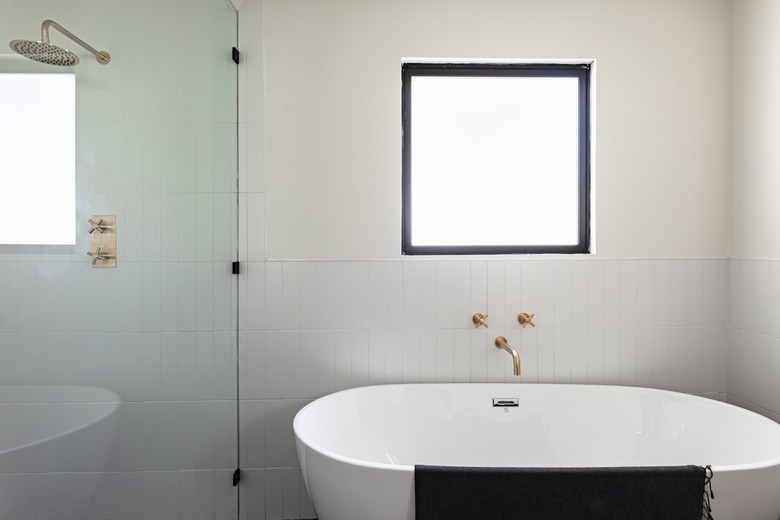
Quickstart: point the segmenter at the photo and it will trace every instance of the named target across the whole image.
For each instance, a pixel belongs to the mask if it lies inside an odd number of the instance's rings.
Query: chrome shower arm
[[[47,19],[42,24],[41,28],[42,42],[47,44],[50,43],[49,34],[49,28],[53,27],[70,39],[78,44],[85,49],[92,53],[100,64],[107,64],[110,60],[110,55],[106,52],[97,50],[53,20]]]

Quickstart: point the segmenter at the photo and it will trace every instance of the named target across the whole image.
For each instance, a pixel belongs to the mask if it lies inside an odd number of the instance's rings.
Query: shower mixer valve
[[[86,254],[92,259],[91,264],[93,268],[114,268],[117,266],[116,227],[116,216],[112,215],[93,215],[88,220],[91,227],[89,231],[91,238],[91,250]]]

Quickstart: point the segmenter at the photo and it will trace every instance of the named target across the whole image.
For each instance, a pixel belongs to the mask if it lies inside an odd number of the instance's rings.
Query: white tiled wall
[[[596,383],[655,387],[706,395],[724,401],[726,389],[726,329],[724,325],[728,268],[725,260],[518,261],[446,261],[406,260],[379,262],[249,262],[242,287],[246,305],[240,339],[240,365],[241,465],[250,477],[242,490],[244,518],[312,518],[311,508],[294,469],[298,467],[291,427],[293,415],[310,400],[337,390],[369,384],[412,382],[516,382]],[[492,345],[496,336],[503,335],[520,351],[524,375],[513,377],[510,357]],[[515,318],[521,311],[535,312],[537,328],[521,329]],[[490,328],[476,330],[469,320],[474,312],[488,312]]]
[[[50,17],[113,57],[110,65],[100,66],[85,53],[75,71],[77,79],[77,238],[76,247],[0,247],[0,384],[67,384],[112,388],[121,398],[117,433],[108,457],[107,474],[87,465],[83,472],[0,473],[0,510],[4,518],[109,519],[142,518],[232,518],[237,515],[237,498],[230,478],[236,461],[236,283],[229,270],[236,251],[235,109],[236,69],[229,57],[236,35],[236,17],[224,0],[187,0],[128,2],[121,0],[0,0],[0,41],[39,37],[41,21]],[[86,255],[89,245],[87,219],[91,214],[117,214],[119,262],[117,269],[91,269]],[[0,72],[44,70],[43,65],[0,57]],[[96,480],[99,494],[82,517],[85,482]],[[23,426],[3,424],[4,436]],[[54,30],[51,41],[64,44],[66,40]]]
[[[595,383],[648,386],[690,392],[726,400],[726,297],[728,286],[728,261],[721,259],[697,260],[446,260],[265,262],[265,190],[263,152],[263,92],[262,45],[263,10],[261,0],[246,0],[239,18],[243,64],[240,70],[240,229],[239,254],[245,268],[240,279],[240,318],[239,353],[241,465],[244,477],[241,489],[241,517],[248,520],[315,518],[299,472],[291,423],[297,411],[313,399],[334,391],[361,385],[403,382],[469,382],[498,381]],[[520,352],[524,375],[513,377],[510,357],[492,345],[496,336],[504,335]],[[536,314],[537,328],[520,329],[515,316],[523,311]],[[474,329],[470,319],[474,312],[488,312],[490,329]]]
[[[780,383],[777,379],[777,374],[780,370],[780,262],[731,259],[729,263],[728,342],[728,401],[752,410],[780,422]]]

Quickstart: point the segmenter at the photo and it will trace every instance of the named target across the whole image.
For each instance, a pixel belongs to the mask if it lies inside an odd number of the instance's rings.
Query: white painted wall
[[[776,202],[780,189],[780,97],[780,75],[777,70],[780,59],[780,3],[773,0],[742,0],[734,2],[733,17],[733,150],[734,156],[732,185],[731,258],[780,260],[780,205]]]
[[[577,0],[400,0],[389,2],[354,0],[269,0],[265,1],[266,75],[267,256],[271,259],[392,258],[400,257],[400,64],[403,57],[524,58],[590,58],[598,60],[596,87],[596,248],[601,258],[722,258],[728,255],[728,182],[730,162],[730,3],[726,0],[581,1]]]

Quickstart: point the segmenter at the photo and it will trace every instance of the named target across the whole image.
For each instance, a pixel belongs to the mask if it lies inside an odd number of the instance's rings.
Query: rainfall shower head
[[[71,51],[53,44],[49,40],[49,26],[57,29],[69,38],[93,54],[94,54],[99,64],[108,64],[111,56],[105,51],[98,51],[52,20],[45,20],[41,27],[41,41],[25,40],[14,40],[10,42],[10,48],[21,55],[38,62],[60,66],[72,66],[79,63],[79,58]]]

